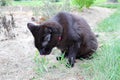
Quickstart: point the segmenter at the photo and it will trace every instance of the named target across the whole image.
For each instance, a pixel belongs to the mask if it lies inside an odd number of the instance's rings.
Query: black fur
[[[39,51],[41,55],[46,55],[50,54],[50,53],[54,46],[55,47],[59,48],[62,52],[63,53],[65,53],[65,57],[67,57],[70,65],[73,67],[76,58],[87,58],[97,50],[98,45],[97,40],[94,34],[91,30],[90,27],[84,19],[80,17],[69,13],[61,12],[60,12],[52,18],[39,25],[35,25],[30,23],[28,23],[28,27],[32,33],[34,37],[35,41],[35,46]],[[50,41],[48,41],[46,46],[42,46],[43,43],[46,36],[47,36],[51,34]],[[58,39],[61,38],[61,40]]]

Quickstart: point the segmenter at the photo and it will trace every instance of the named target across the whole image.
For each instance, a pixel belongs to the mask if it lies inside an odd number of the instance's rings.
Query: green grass
[[[66,67],[61,68],[61,66],[66,66],[70,68],[70,66],[71,65],[67,64],[67,60],[68,59],[64,58],[64,54],[63,54],[58,57],[62,57],[61,58],[57,63],[49,62],[49,59],[45,57],[47,56],[41,57],[40,56],[40,55],[38,51],[37,50],[34,57],[34,61],[36,65],[35,68],[36,73],[40,76],[44,76],[48,71],[49,73],[51,69],[56,69],[56,68],[61,70],[61,71],[66,69]]]
[[[108,8],[114,8],[112,9],[120,7],[120,3],[116,4],[99,4],[96,6]]]
[[[103,21],[99,24],[98,31],[103,32],[111,32],[120,30],[120,10],[119,8],[117,12],[116,12],[108,18]]]
[[[106,2],[106,0],[96,0],[95,3],[96,4],[98,4]]]
[[[95,3],[96,4],[106,3],[108,1],[106,0],[96,0]],[[117,1],[120,2],[120,0]]]
[[[94,59],[93,59],[90,61],[80,65],[80,67],[82,67],[84,74],[85,75],[87,76],[85,80],[120,80],[120,34],[119,36],[120,32],[120,10],[118,7],[118,10],[113,14],[109,17],[102,21],[98,26],[97,32],[100,33],[104,34],[99,36],[101,37],[98,38],[99,42],[99,45],[103,45],[98,49],[97,54],[98,55],[94,55]],[[88,66],[86,67],[83,66]]]
[[[106,42],[98,53],[98,55],[96,59],[92,60],[91,64],[90,62],[91,66],[90,67],[92,68],[90,68],[92,71],[92,77],[93,79],[91,80],[120,80],[120,45],[117,45],[120,43],[120,39],[115,39],[117,40],[111,40]]]
[[[48,71],[48,66],[49,62],[47,58],[46,57],[42,57],[40,58],[39,54],[40,56],[39,52],[36,52],[34,59],[36,65],[35,69],[37,73],[38,74],[42,76],[44,73]]]
[[[12,6],[39,6],[43,5],[43,2],[41,1],[13,1],[12,4]]]
[[[105,0],[97,0],[94,2],[94,6],[96,6],[108,8],[115,8],[120,7],[120,6],[120,0],[118,0],[119,3],[114,3],[116,4],[112,3],[114,4],[110,3],[106,3],[108,2]]]
[[[45,3],[41,0],[37,1],[32,0],[34,1],[14,1],[12,2],[12,6],[31,6],[36,7],[37,6],[38,7],[43,5]],[[61,1],[59,2],[53,2],[53,4],[59,5],[64,3]]]

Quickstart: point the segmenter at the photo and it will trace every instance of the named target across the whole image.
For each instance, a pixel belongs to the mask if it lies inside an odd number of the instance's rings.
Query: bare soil
[[[27,28],[26,24],[29,22],[30,22],[31,18],[33,15],[32,11],[27,11],[21,10],[23,11],[16,11],[12,12],[15,19],[16,28],[13,30],[16,35],[16,38],[11,40],[5,40],[5,38],[3,34],[0,34],[0,80],[31,80],[37,75],[34,69],[35,65],[36,66],[33,59],[34,59],[34,57],[36,50],[33,43],[34,43],[33,38],[31,34]],[[75,13],[73,14],[80,15],[85,18],[90,25],[92,29],[94,29],[100,21],[107,17],[115,11],[110,9],[97,7],[93,7],[89,9],[84,9],[83,12],[72,12]],[[78,64],[76,63],[75,67],[69,70],[71,71],[67,72],[69,73],[63,74],[65,72],[61,72],[59,68],[59,70],[54,70],[53,73],[51,72],[42,78],[41,79],[39,78],[38,80],[84,80],[84,77],[79,73],[82,73],[78,71],[79,67],[77,66]],[[48,60],[55,61],[56,56],[53,54],[46,56],[51,59]],[[6,9],[5,11],[4,11],[7,16],[9,14]],[[76,62],[80,62],[82,61],[78,61]],[[73,72],[72,74],[70,73]]]

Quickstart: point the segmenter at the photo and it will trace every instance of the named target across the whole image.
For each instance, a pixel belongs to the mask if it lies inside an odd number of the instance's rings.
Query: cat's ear
[[[38,26],[32,23],[28,23],[27,26],[28,28],[31,32],[37,28]]]
[[[39,25],[37,25],[33,23],[28,23],[27,26],[30,31],[33,35],[34,37],[36,35],[39,29]]]

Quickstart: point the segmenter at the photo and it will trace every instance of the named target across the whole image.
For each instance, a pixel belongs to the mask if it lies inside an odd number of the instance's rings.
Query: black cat
[[[90,27],[86,21],[82,18],[78,16],[68,13],[64,12],[60,12],[52,18],[47,21],[44,22],[38,25],[35,25],[31,23],[26,24],[32,33],[34,37],[35,42],[35,46],[39,51],[41,55],[46,55],[50,54],[51,50],[55,47],[59,48],[62,52],[63,53],[65,53],[65,57],[69,58],[68,59],[69,64],[73,67],[76,58],[87,58],[97,50],[98,45],[96,37],[92,31],[91,31]]]

